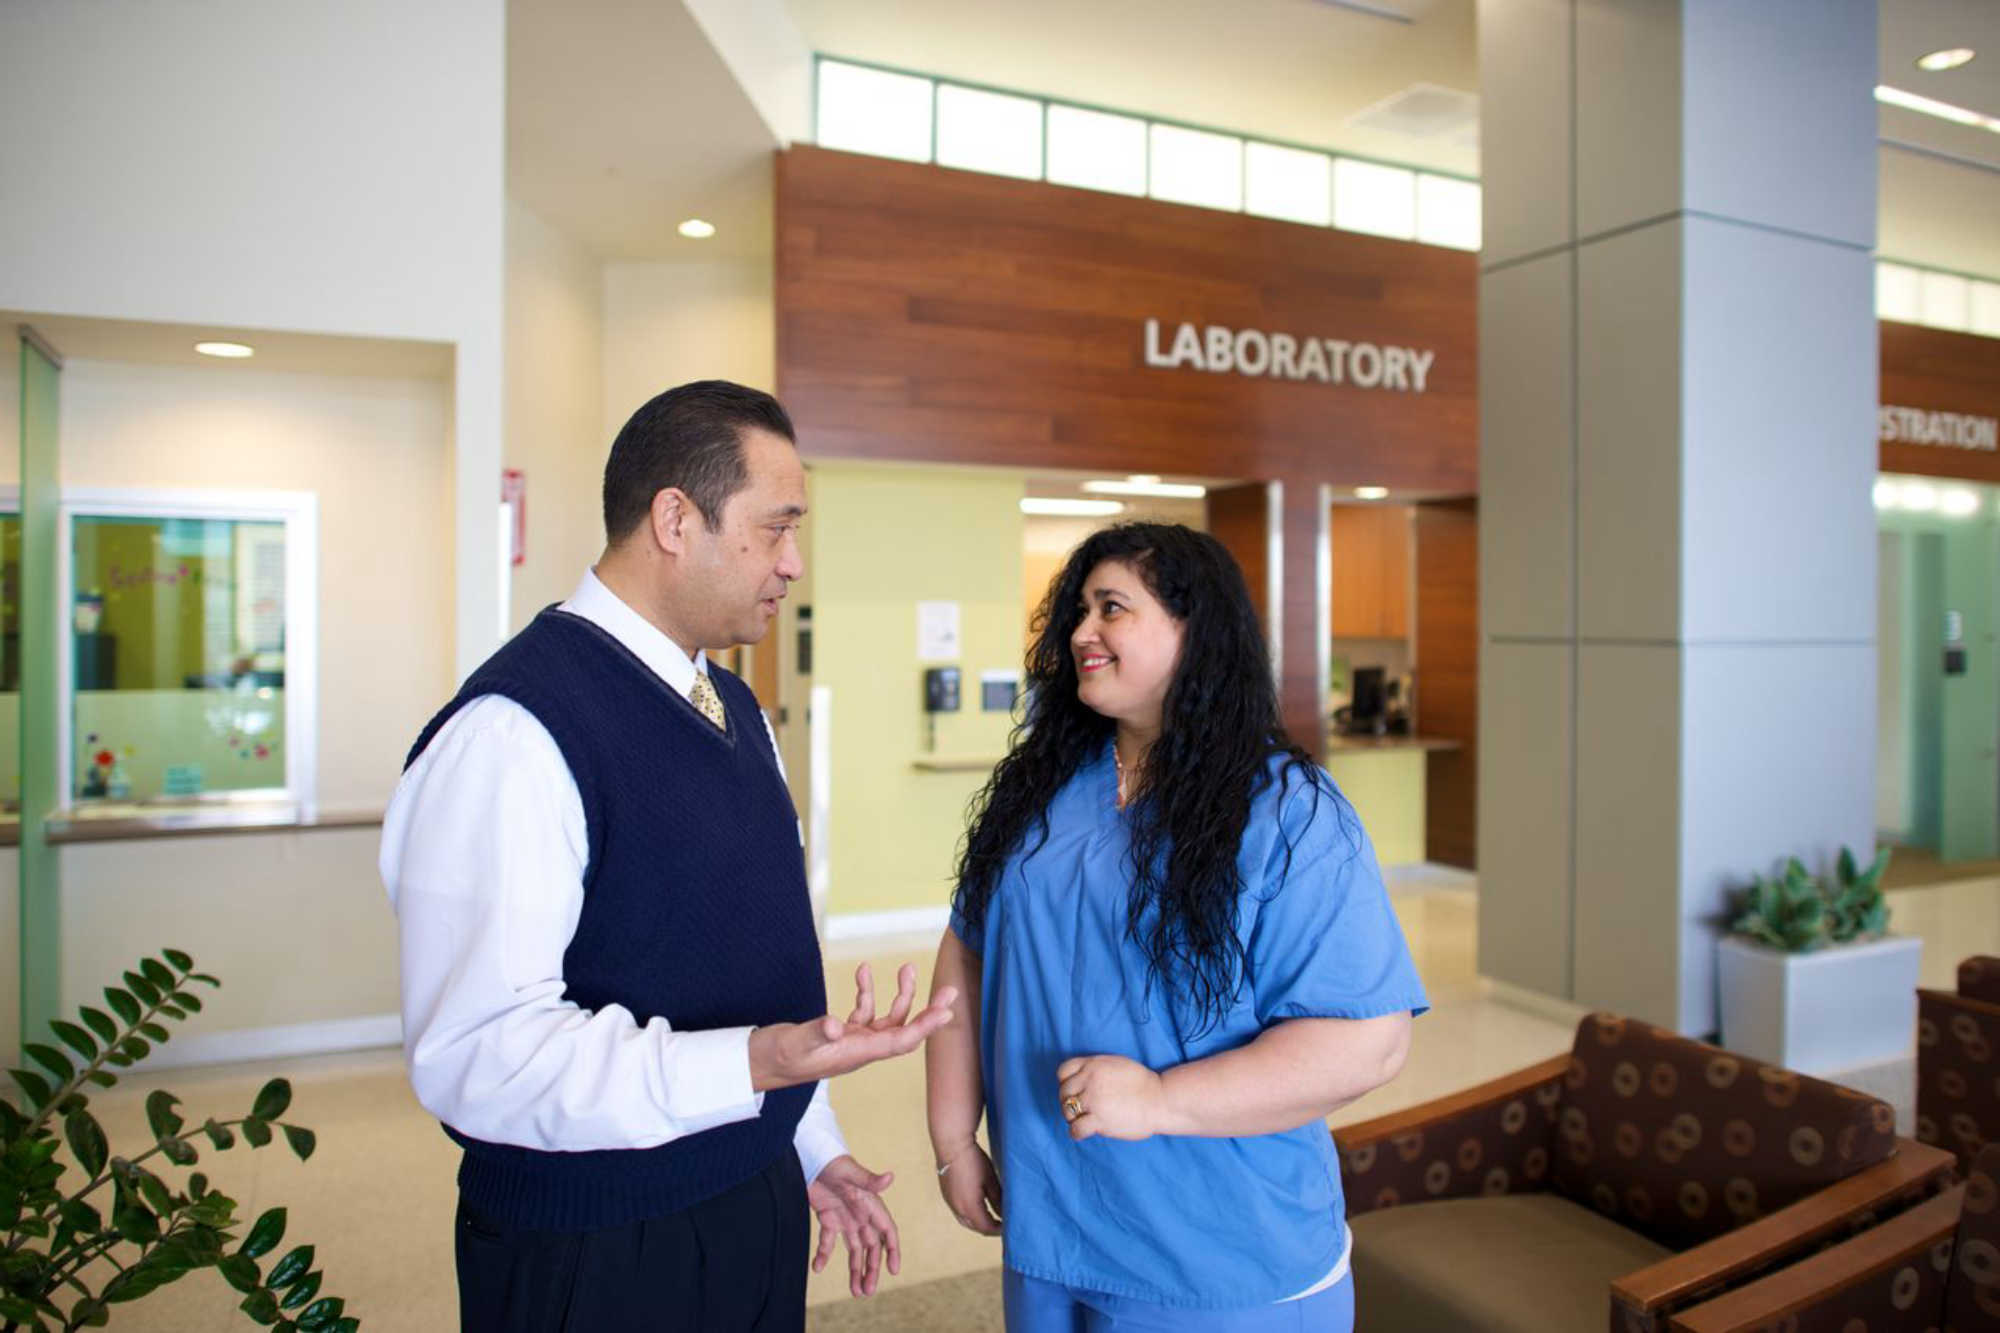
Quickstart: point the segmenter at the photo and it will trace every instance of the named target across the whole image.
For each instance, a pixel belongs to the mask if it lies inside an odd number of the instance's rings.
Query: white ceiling
[[[772,236],[772,152],[778,142],[680,0],[508,0],[508,187],[511,195],[548,222],[608,260],[769,256]],[[705,242],[681,238],[674,228],[691,215],[713,222],[718,232]]]
[[[1355,128],[1354,115],[1418,82],[1477,93],[1476,0],[1368,0],[1411,17],[1407,24],[1315,0],[862,0],[783,0],[807,45],[828,54],[1467,174],[1479,171],[1476,145]],[[775,138],[679,0],[509,0],[509,186],[517,199],[607,259],[770,254],[770,157]],[[1881,253],[1908,261],[2000,276],[2000,135],[1885,106],[1881,111]],[[2000,3],[1995,0],[1879,0],[1881,81],[2000,117]],[[1916,55],[1954,44],[1978,47],[1981,57],[1959,70],[1930,75],[1914,68]],[[691,243],[672,232],[679,218],[698,214],[718,223],[715,240]]]

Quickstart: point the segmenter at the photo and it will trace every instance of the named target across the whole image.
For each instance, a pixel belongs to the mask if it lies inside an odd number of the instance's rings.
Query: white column
[[[1873,307],[1876,14],[1869,0],[1480,0],[1485,224],[1481,287],[1482,544],[1481,970],[1501,981],[1698,1033],[1714,1030],[1713,949],[1730,888],[1789,854],[1816,865],[1873,837],[1875,330]]]

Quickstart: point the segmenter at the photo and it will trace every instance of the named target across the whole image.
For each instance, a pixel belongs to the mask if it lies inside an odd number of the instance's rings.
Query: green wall
[[[1995,659],[2000,650],[2000,521],[1995,519],[1997,488],[1969,487],[1982,495],[1979,515],[1961,518],[1893,510],[1880,513],[1880,528],[1902,543],[1902,568],[1895,608],[1885,605],[1881,633],[1897,638],[1902,669],[1898,700],[1884,715],[1895,719],[1909,767],[1909,801],[1902,836],[1915,845],[1931,848],[1946,862],[2000,857],[2000,665]],[[1945,676],[1943,669],[1943,632],[1947,610],[1961,615],[1968,667],[1963,675]]]
[[[952,867],[969,799],[986,780],[986,768],[939,772],[918,769],[917,760],[931,754],[989,761],[1003,754],[1012,722],[1010,715],[980,711],[978,681],[981,669],[1020,669],[1022,657],[1022,477],[1015,474],[815,462],[810,472],[809,562],[812,578],[813,686],[830,688],[830,916],[941,906],[949,900]],[[917,602],[957,601],[961,608],[961,711],[938,717],[934,751],[929,748],[917,647]]]
[[[1960,525],[1946,533],[1943,543],[1944,608],[1961,613],[1968,662],[1966,674],[1941,678],[1940,858],[1947,861],[1990,859],[2000,855],[2000,671],[1996,671],[1995,608],[1996,574],[2000,569],[2000,536],[1991,520]],[[1941,644],[1941,629],[1933,627],[1934,644]]]

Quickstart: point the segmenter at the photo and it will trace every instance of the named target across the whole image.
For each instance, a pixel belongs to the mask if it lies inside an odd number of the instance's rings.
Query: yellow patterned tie
[[[705,673],[697,671],[690,695],[691,702],[720,730],[726,731],[726,715],[722,701]]]

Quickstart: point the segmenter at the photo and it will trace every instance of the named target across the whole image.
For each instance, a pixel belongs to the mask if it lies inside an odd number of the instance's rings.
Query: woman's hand
[[[1126,1140],[1143,1140],[1161,1132],[1166,1099],[1160,1075],[1145,1066],[1121,1056],[1097,1055],[1069,1059],[1057,1068],[1059,1109],[1069,1123],[1070,1137],[1078,1141],[1097,1136]]]
[[[989,1156],[975,1141],[964,1146],[947,1159],[947,1168],[939,1179],[940,1191],[949,1209],[960,1224],[981,1235],[998,1236],[1002,1230],[1002,1193],[999,1175]]]

